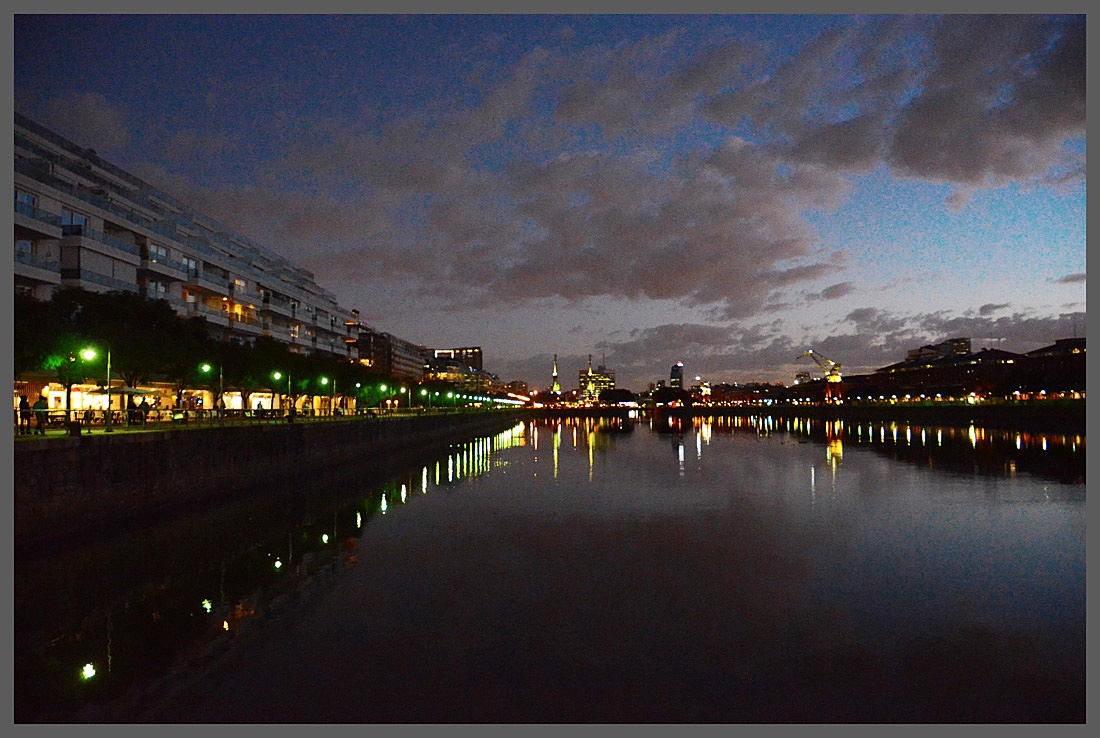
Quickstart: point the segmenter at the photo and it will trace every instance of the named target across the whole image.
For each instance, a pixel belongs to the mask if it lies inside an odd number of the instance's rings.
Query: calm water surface
[[[142,698],[116,699],[110,707],[85,704],[79,719],[178,722],[1084,722],[1085,694],[1085,518],[1084,439],[957,429],[718,418],[657,424],[578,420],[527,422],[500,436],[457,447],[452,455],[423,465],[278,539],[249,564],[267,584],[240,585],[226,597],[226,572],[204,581],[213,605],[188,611],[195,644]]]

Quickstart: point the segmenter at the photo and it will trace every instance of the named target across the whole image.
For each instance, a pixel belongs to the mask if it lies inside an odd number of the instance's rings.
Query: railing
[[[61,222],[60,216],[43,211],[33,206],[28,203],[16,201],[14,204],[14,213],[21,215],[54,227],[61,227]]]
[[[99,231],[92,229],[85,225],[77,224],[71,225],[62,225],[62,232],[63,236],[76,236],[90,238],[112,247],[126,252],[134,256],[140,257],[140,249],[136,244],[132,244]]]
[[[491,412],[505,408],[482,409],[466,408],[418,408],[382,409],[369,408],[347,413],[321,414],[310,411],[297,411],[291,421],[283,409],[226,410],[223,417],[215,410],[165,409],[153,409],[144,414],[139,410],[112,410],[111,432],[126,433],[233,426],[237,427],[270,424],[354,422],[376,422],[405,417],[447,416]],[[39,433],[37,415],[33,413],[27,426],[21,427],[18,411],[15,411],[14,425],[16,438],[55,437],[105,432],[106,410],[73,410],[70,418],[66,410],[52,409],[44,413],[46,421],[43,433]]]
[[[60,268],[60,261],[41,258],[31,253],[17,251],[15,254],[15,261],[22,264],[35,267],[52,272],[59,272]]]

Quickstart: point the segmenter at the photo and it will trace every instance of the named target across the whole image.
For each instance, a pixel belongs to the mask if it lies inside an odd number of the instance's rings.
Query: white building
[[[14,288],[46,300],[60,286],[75,286],[91,291],[125,290],[168,301],[180,316],[202,316],[227,339],[246,341],[268,335],[303,353],[319,352],[357,358],[358,314],[337,304],[333,295],[316,284],[312,274],[247,239],[227,232],[222,226],[77,145],[16,113],[14,132]]]

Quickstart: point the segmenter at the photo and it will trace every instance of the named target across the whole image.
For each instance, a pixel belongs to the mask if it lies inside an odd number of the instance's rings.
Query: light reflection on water
[[[149,720],[281,722],[640,721],[1078,721],[1084,717],[1084,438],[877,424],[852,425],[770,417],[689,419],[651,425],[580,419],[528,423],[500,436],[473,441],[334,514],[324,530],[337,545],[319,548],[316,524],[298,529],[264,552],[300,582],[325,579],[325,586],[269,585],[283,600],[239,588],[230,597],[195,592],[218,603],[209,619],[233,626],[261,620],[255,636],[217,671],[181,693],[143,707]]]

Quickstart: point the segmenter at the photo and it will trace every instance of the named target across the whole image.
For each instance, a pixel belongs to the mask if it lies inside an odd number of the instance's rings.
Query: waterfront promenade
[[[357,465],[364,470],[412,454],[441,449],[483,433],[497,432],[515,424],[522,410],[458,411],[300,418],[292,422],[251,417],[207,418],[184,423],[119,426],[110,433],[98,428],[72,435],[65,429],[47,431],[47,435],[16,436],[14,447],[14,508],[16,549],[27,550],[58,545],[74,546],[105,531],[128,527],[269,493],[274,484],[293,491],[295,479],[315,477],[333,468]]]

